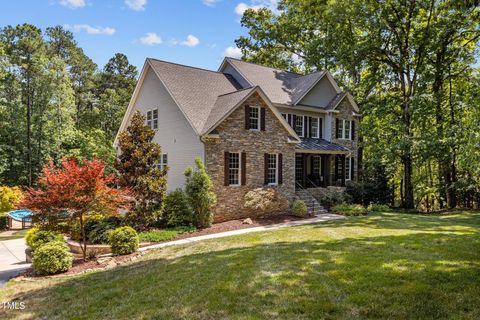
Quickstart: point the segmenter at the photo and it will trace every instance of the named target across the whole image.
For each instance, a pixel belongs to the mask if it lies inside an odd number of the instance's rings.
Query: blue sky
[[[25,23],[30,23],[44,29],[49,26],[62,25],[74,32],[75,38],[84,51],[101,67],[118,51],[127,55],[131,63],[137,66],[140,70],[146,57],[151,57],[183,64],[216,70],[224,55],[237,56],[238,52],[233,41],[240,36],[246,34],[246,30],[240,24],[241,13],[247,8],[258,8],[263,6],[274,8],[277,0],[29,0],[18,0],[14,1],[1,1],[0,27]]]

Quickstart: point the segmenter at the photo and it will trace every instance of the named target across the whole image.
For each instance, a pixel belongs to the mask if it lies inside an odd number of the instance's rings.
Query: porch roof
[[[347,153],[349,150],[346,148],[337,144],[318,138],[301,138],[301,142],[295,146],[297,150],[304,150],[312,152],[313,151],[319,151],[319,153],[326,153],[330,152],[337,153]]]

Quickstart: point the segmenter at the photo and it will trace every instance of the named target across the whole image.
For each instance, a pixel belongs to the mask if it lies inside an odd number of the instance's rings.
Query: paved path
[[[26,246],[24,238],[19,239],[0,241],[0,288],[4,286],[7,281],[11,278],[14,277],[26,269],[31,265],[25,262],[25,252]]]
[[[219,238],[236,235],[265,231],[278,229],[288,227],[304,225],[324,222],[333,220],[344,219],[345,217],[340,215],[332,214],[320,214],[312,218],[295,221],[281,223],[272,225],[255,227],[243,229],[211,234],[184,239],[171,241],[143,247],[138,250],[143,251],[177,245],[186,244],[198,241],[209,239]]]

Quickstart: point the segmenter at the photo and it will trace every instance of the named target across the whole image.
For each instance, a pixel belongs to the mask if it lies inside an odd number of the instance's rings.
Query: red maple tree
[[[85,227],[85,217],[92,214],[117,215],[120,208],[128,208],[131,201],[129,189],[118,189],[113,187],[116,178],[114,174],[105,175],[105,164],[100,160],[86,160],[79,164],[77,160],[72,158],[63,161],[59,168],[51,162],[43,168],[43,173],[38,182],[38,189],[29,188],[21,205],[32,210],[34,223],[44,224],[51,229],[59,228],[59,222],[67,220],[79,223],[82,235],[82,252],[85,260],[87,247]]]

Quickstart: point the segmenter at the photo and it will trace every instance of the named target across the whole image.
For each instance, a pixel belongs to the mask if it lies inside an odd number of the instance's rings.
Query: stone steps
[[[300,190],[296,191],[296,198],[302,200],[306,204],[308,212],[311,214],[315,215],[327,213],[328,211],[324,209],[324,207],[307,191],[303,190]]]

